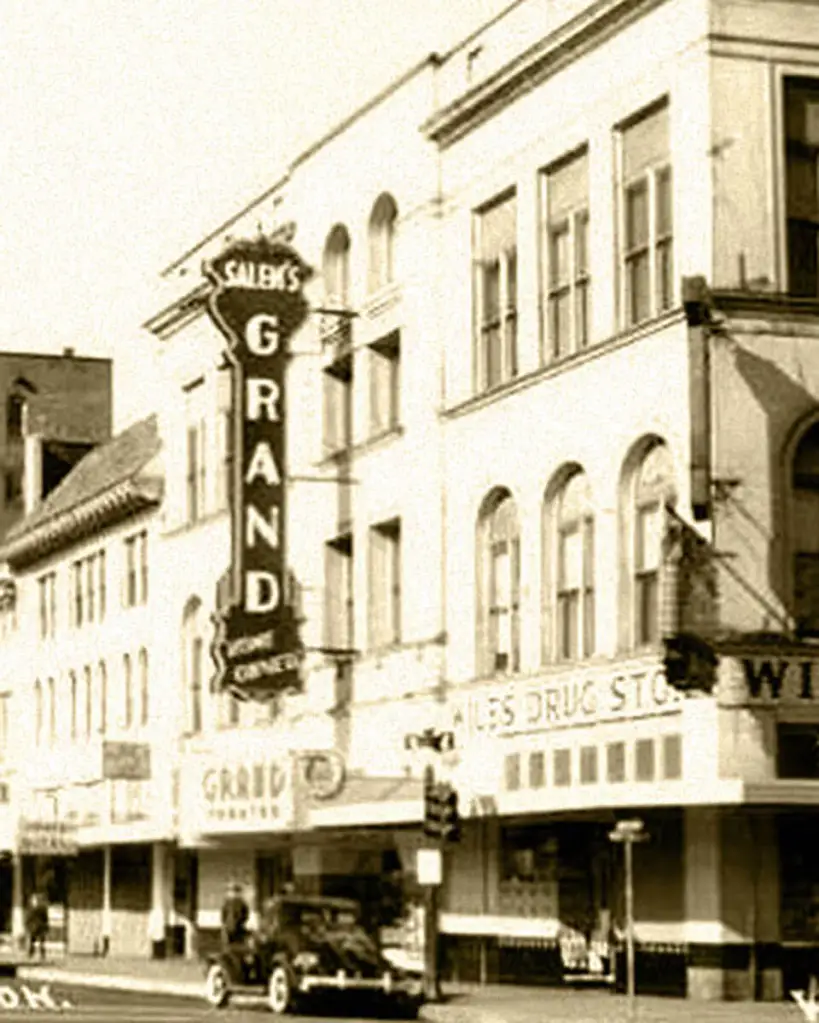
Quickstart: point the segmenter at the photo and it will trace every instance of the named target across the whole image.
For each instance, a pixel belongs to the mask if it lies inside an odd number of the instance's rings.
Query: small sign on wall
[[[419,848],[417,852],[417,859],[416,863],[418,883],[427,886],[439,886],[442,882],[442,855],[440,849],[432,848]]]

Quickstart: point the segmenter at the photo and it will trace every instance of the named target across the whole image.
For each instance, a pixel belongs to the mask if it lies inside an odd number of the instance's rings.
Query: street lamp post
[[[648,840],[648,835],[644,830],[644,823],[641,819],[619,820],[614,829],[608,834],[611,842],[622,844],[624,848],[625,898],[627,993],[630,1017],[634,1015],[635,1009],[635,952],[634,919],[633,868],[633,843]]]

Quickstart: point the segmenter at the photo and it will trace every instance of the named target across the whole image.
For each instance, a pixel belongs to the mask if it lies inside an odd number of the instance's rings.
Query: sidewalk
[[[432,1023],[600,1023],[630,1023],[625,996],[602,991],[491,985],[484,987],[444,984],[444,1001],[424,1006],[421,1016]],[[112,957],[105,958],[71,956],[42,964],[25,963],[18,968],[17,977],[29,982],[88,986],[138,992],[163,993],[185,997],[204,998],[204,967],[196,960],[148,960]],[[805,1018],[794,1001],[775,1003],[698,1003],[677,999],[642,996],[637,999],[636,1020],[642,1023],[736,1023],[748,1021],[755,1023],[798,1023]]]

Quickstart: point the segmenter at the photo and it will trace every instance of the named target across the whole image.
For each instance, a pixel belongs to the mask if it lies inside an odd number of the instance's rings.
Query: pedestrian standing
[[[45,899],[37,893],[32,893],[26,916],[26,928],[28,936],[28,954],[31,959],[38,948],[41,960],[45,958],[45,943],[48,931],[48,908]]]

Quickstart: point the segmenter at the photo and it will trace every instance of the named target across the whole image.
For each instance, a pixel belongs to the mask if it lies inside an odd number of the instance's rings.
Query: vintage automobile
[[[382,955],[375,940],[362,925],[359,904],[352,900],[335,898],[287,895],[270,898],[263,905],[258,928],[244,944],[229,946],[217,954],[207,957],[206,1000],[215,1007],[225,1006],[233,994],[264,996],[270,1009],[278,1015],[296,1011],[312,998],[328,994],[349,996],[357,992],[376,1002],[391,1015],[395,1014],[402,1018],[416,1018],[423,999],[422,979],[419,974],[396,968]]]

